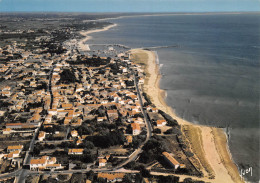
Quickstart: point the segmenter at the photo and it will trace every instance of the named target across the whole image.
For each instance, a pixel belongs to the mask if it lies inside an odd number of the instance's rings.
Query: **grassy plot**
[[[131,54],[131,60],[136,64],[140,65],[143,70],[144,68],[144,70],[146,74],[145,82],[147,82],[147,78],[148,79],[150,75],[148,71],[147,70],[148,58],[148,54],[145,52],[141,50],[137,50],[139,51],[133,51]]]
[[[206,170],[207,174],[208,174],[209,178],[214,178],[215,174],[214,171],[208,162],[205,156],[205,153],[203,147],[202,141],[201,130],[198,128],[191,125],[184,125],[183,128],[183,130],[190,143],[192,148],[192,152],[194,152],[198,158],[202,166],[201,168]]]

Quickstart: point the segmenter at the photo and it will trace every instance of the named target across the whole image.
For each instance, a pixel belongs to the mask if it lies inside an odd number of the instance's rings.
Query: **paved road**
[[[44,121],[42,121],[40,125],[35,131],[34,135],[30,143],[30,145],[28,151],[27,150],[26,155],[24,159],[23,165],[27,165],[30,164],[31,157],[30,153],[32,153],[34,148],[35,142],[36,137],[39,132],[40,129],[43,124]],[[16,180],[17,183],[24,183],[25,181],[25,179],[28,174],[28,170],[24,169],[22,169],[20,173],[19,174],[19,175]],[[51,72],[50,71],[49,84],[49,89],[51,96],[51,101],[52,99],[50,106],[51,104],[50,108],[52,107],[53,99],[51,85],[52,87],[51,83],[52,75],[53,75],[53,71],[55,67],[56,66],[53,66]]]
[[[24,163],[22,164],[26,165],[29,164],[30,160],[30,152],[34,152],[33,151],[35,143],[35,141],[36,137],[39,132],[40,129],[43,124],[43,121],[38,128],[36,130],[30,144],[29,149],[26,153],[26,158],[25,156]],[[51,84],[51,80],[54,68],[53,66],[51,73],[50,71],[49,87],[50,92],[52,95]],[[52,102],[51,103],[52,105]]]
[[[142,148],[144,145],[150,138],[152,134],[152,127],[150,121],[148,119],[147,114],[143,107],[143,105],[142,96],[138,86],[138,83],[135,74],[133,74],[134,76],[134,82],[136,87],[139,103],[140,101],[141,109],[142,113],[144,117],[144,122],[145,120],[147,130],[146,139],[139,148],[134,151],[128,158],[128,159],[120,164],[114,168],[113,169],[113,170],[117,170],[121,168],[128,163],[135,160],[138,156],[141,152],[142,154]]]
[[[50,71],[49,84],[49,89],[48,89],[50,93],[51,98],[50,109],[52,109],[53,99],[52,87],[52,83],[51,82],[53,73],[55,66],[55,64],[52,68],[51,73]]]
[[[71,128],[70,124],[69,127],[67,129],[66,136],[65,134],[64,140],[68,140],[68,136],[71,129]]]
[[[38,142],[52,144],[59,144],[63,142],[69,142],[72,140],[67,139],[69,140],[48,140],[50,141],[46,140],[42,141],[36,140],[35,142],[37,143]]]
[[[139,101],[141,106],[141,110],[143,114],[147,129],[147,136],[145,141],[144,144],[149,140],[152,134],[152,127],[150,121],[148,119],[146,111],[144,109],[143,105],[142,96],[138,86],[138,83],[135,75],[134,74],[134,79],[135,83],[138,96]]]
[[[9,178],[14,177],[21,174],[22,170],[21,168],[13,172],[9,173],[5,173],[0,175],[0,180],[6,179]]]
[[[13,67],[9,68],[5,73],[4,76],[5,76],[10,73],[13,69],[15,67]]]
[[[30,145],[23,162],[23,165],[28,165],[30,163],[31,157],[30,153],[33,152],[34,147],[35,143],[35,140],[38,133],[43,122],[42,122],[40,126],[40,127],[38,127],[35,131],[34,135],[30,143]],[[21,169],[21,173],[20,171],[19,175],[16,180],[17,183],[23,183],[25,182],[25,178],[27,174],[27,170],[23,169]]]

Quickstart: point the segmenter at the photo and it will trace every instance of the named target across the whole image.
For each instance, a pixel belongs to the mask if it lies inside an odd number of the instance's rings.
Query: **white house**
[[[78,132],[76,130],[72,130],[74,131],[71,131],[71,136],[73,137],[77,137],[78,136]]]
[[[4,135],[7,135],[15,131],[9,128],[5,128],[7,129],[3,129],[3,131],[2,131]]]
[[[51,170],[58,169],[62,168],[61,164],[55,164],[56,162],[56,157],[49,158],[51,157],[48,156],[43,156],[43,157],[36,159],[31,159],[30,164],[30,170],[36,170],[51,169]]]
[[[45,139],[46,133],[47,132],[41,131],[40,131],[38,136],[38,140],[41,141],[43,141]]]
[[[140,78],[138,82],[140,84],[144,84],[144,79],[142,78]]]
[[[31,159],[30,164],[30,170],[34,170],[45,169],[45,168],[47,164],[47,159],[42,158],[40,159]]]
[[[157,120],[157,122],[156,122],[158,127],[161,127],[166,125],[167,124],[166,120]]]
[[[101,159],[103,158],[99,159],[99,167],[103,167],[106,166],[107,160],[105,159]]]

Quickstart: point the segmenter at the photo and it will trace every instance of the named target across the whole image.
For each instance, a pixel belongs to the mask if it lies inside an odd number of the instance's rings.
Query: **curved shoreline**
[[[100,29],[96,29],[85,31],[80,31],[80,33],[83,37],[84,36],[86,37],[82,39],[78,42],[78,46],[81,51],[90,51],[90,48],[88,44],[84,44],[84,43],[92,38],[92,37],[88,35],[92,33],[106,31],[112,28],[113,27],[117,26],[117,24],[113,24],[111,25],[105,26],[104,28]]]
[[[156,62],[156,55],[154,52],[145,50],[137,49],[133,49],[129,51],[132,53],[146,53],[148,56],[147,62],[150,64],[145,64],[147,67],[146,74],[151,75],[144,79],[148,81],[144,84],[144,90],[150,97],[157,108],[162,110],[176,119],[181,127],[188,126],[192,129],[199,128],[203,143],[201,148],[203,148],[204,156],[214,171],[215,179],[209,179],[209,172],[205,177],[205,181],[216,182],[243,182],[239,175],[238,169],[233,160],[228,148],[227,140],[226,135],[222,129],[200,125],[197,125],[190,122],[177,116],[173,110],[165,101],[165,91],[160,88],[160,83],[161,77],[159,69],[159,66]],[[117,26],[117,24],[112,24],[101,29],[97,29],[86,31],[81,31],[80,34],[86,37],[81,39],[78,44],[79,48],[83,51],[90,51],[89,45],[84,43],[92,38],[89,34],[108,30],[113,27]],[[205,167],[203,172],[207,172]],[[190,147],[192,148],[192,143]]]
[[[165,91],[159,88],[161,76],[159,71],[159,67],[156,63],[156,56],[154,52],[145,50],[140,50],[135,49],[131,50],[131,54],[146,53],[148,56],[148,60],[149,64],[145,63],[147,68],[145,70],[149,77],[146,77],[145,80],[144,90],[150,97],[153,103],[157,108],[162,110],[170,115],[175,119],[176,119],[181,127],[189,126],[190,129],[199,128],[201,132],[200,134],[202,138],[202,148],[204,152],[204,156],[211,167],[213,169],[215,178],[207,181],[216,182],[243,182],[240,177],[237,167],[233,161],[230,153],[229,152],[226,135],[222,129],[200,125],[194,124],[186,120],[181,118],[175,114],[173,110],[165,101]],[[209,177],[209,173],[206,177],[205,178]],[[192,143],[190,147],[192,148]]]

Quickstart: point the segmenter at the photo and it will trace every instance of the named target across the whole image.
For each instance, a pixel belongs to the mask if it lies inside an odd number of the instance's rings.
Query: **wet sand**
[[[88,44],[84,44],[84,43],[92,38],[93,37],[89,36],[89,34],[97,32],[100,32],[108,30],[112,28],[113,27],[117,26],[117,24],[114,24],[107,26],[101,29],[97,29],[86,31],[81,31],[80,34],[86,37],[82,39],[78,42],[78,46],[81,51],[90,51],[90,48]]]
[[[205,170],[201,172],[205,173],[205,181],[215,182],[216,183],[243,182],[240,178],[237,167],[233,161],[230,153],[228,148],[226,135],[222,129],[193,124],[177,116],[172,109],[172,108],[167,105],[165,101],[165,91],[161,90],[159,86],[161,77],[159,73],[159,69],[156,63],[156,56],[153,52],[145,50],[135,49],[130,52],[135,55],[146,55],[146,57],[143,57],[142,63],[145,63],[145,72],[147,73],[147,77],[145,79],[144,91],[146,92],[155,106],[159,109],[171,115],[175,119],[176,119],[181,127],[188,126],[191,131],[195,128],[199,128],[200,135],[202,142],[202,146],[198,149],[193,149],[197,147],[193,147],[191,142],[190,144],[195,153],[200,153],[200,157],[203,155],[207,162],[203,164],[204,162],[200,161]],[[209,179],[213,174],[215,179]],[[210,173],[209,169],[214,171]],[[209,165],[211,167],[205,167]]]

